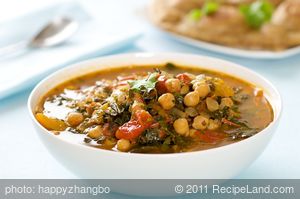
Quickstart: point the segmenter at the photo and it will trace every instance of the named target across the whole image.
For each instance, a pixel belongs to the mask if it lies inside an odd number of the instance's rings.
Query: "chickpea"
[[[184,104],[187,106],[195,106],[199,103],[200,99],[199,94],[197,92],[193,91],[194,92],[189,92],[186,96],[185,94],[184,100]]]
[[[215,130],[219,128],[220,126],[220,121],[219,121],[215,119],[216,120],[210,119],[209,118],[209,123],[207,129],[210,130]]]
[[[227,106],[228,108],[229,106],[229,108],[233,106],[233,102],[231,98],[222,98],[221,101],[220,108],[222,109]]]
[[[210,114],[207,112],[200,112],[199,114],[204,117],[209,118],[210,118]]]
[[[197,87],[196,85],[194,90],[197,92],[198,92],[199,96],[202,97],[206,97],[210,92],[211,91],[209,85],[206,83],[200,83],[202,84],[198,84]]]
[[[178,118],[180,119],[175,120],[173,124],[173,126],[176,132],[177,133],[181,135],[186,135],[189,131],[189,127],[187,119],[183,118]]]
[[[199,81],[201,80],[196,80],[192,82],[192,88],[195,90],[196,87],[202,84],[205,84],[205,81],[203,80]]]
[[[187,94],[189,91],[189,86],[187,85],[183,85],[180,90],[180,94],[183,95]]]
[[[200,116],[195,117],[193,121],[192,127],[199,130],[203,130],[207,128],[209,120],[209,119],[205,117],[200,115]]]
[[[125,139],[121,139],[117,141],[117,149],[120,151],[126,152],[131,148],[131,144],[129,140]]]
[[[115,146],[117,143],[116,139],[112,138],[106,138],[103,143],[102,146],[106,147],[104,148],[109,148],[109,149]]]
[[[206,104],[209,111],[213,112],[219,109],[219,105],[217,101],[212,98],[208,97],[207,99],[206,97]]]
[[[162,95],[158,98],[158,101],[162,107],[163,109],[168,110],[172,109],[175,105],[175,98],[173,94],[169,93],[166,93]]]
[[[100,126],[95,126],[97,127],[93,127],[89,129],[88,130],[87,136],[93,139],[96,139],[99,138],[102,134],[103,136],[102,129]]]
[[[179,79],[172,78],[167,80],[166,79],[165,85],[168,91],[171,92],[179,92],[181,88],[180,81]]]
[[[68,114],[66,120],[68,124],[72,126],[76,126],[80,124],[84,119],[84,116],[80,113],[76,112],[72,112]]]
[[[99,110],[95,110],[93,113],[91,118],[94,123],[99,124],[103,122],[103,116],[105,113],[104,111],[100,109],[101,110],[97,109]]]

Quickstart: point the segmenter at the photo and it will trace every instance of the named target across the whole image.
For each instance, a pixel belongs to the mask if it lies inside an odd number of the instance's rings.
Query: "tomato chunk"
[[[165,84],[165,83],[167,79],[166,77],[162,75],[162,76],[159,77],[157,82],[156,84],[156,88],[159,94],[162,94],[168,92],[168,90]]]
[[[144,110],[138,110],[140,111],[136,111],[134,117],[135,115],[135,117],[140,125],[141,125],[146,128],[150,127],[153,122],[153,119],[149,112]]]
[[[126,139],[131,140],[137,138],[140,134],[141,136],[142,132],[146,129],[141,125],[140,125],[138,121],[132,120],[124,124],[120,127],[118,129],[116,132],[116,137],[119,139]]]
[[[175,77],[178,79],[183,83],[185,84],[189,84],[191,81],[190,77],[186,74],[182,73],[183,74],[179,74]]]
[[[116,133],[116,137],[119,139],[127,139],[131,140],[136,138],[140,135],[141,135],[143,131],[144,131],[152,125],[153,121],[153,119],[149,112],[148,112],[144,110],[139,110],[135,112],[133,118],[128,122],[119,127]]]
[[[119,81],[130,80],[134,80],[136,77],[133,75],[130,75],[126,76],[118,76],[117,79]]]
[[[201,141],[208,143],[216,143],[220,141],[225,138],[225,137],[224,133],[217,132],[215,131],[210,131],[208,130],[203,133],[202,133],[198,131],[197,130],[196,134]]]
[[[240,127],[240,125],[230,121],[224,118],[222,118],[222,122],[225,124],[230,125],[228,126]]]
[[[119,81],[117,85],[118,86],[124,86],[128,85],[128,81]]]

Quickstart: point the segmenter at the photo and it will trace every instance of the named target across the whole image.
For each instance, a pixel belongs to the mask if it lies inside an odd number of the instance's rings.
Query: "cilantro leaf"
[[[194,9],[190,11],[189,16],[192,20],[196,21],[200,20],[203,15],[202,11],[200,10],[202,9]]]
[[[211,1],[207,1],[209,2],[206,2],[202,8],[202,12],[206,15],[210,15],[215,13],[218,9],[219,8],[219,4],[217,2]]]
[[[146,79],[136,80],[128,81],[129,84],[131,88],[129,89],[136,92],[149,92],[156,88],[155,87],[155,86],[157,82],[158,77],[158,73],[151,73]]]
[[[219,3],[212,1],[207,1],[202,7],[201,9],[197,8],[190,11],[188,15],[192,20],[196,21],[200,20],[203,16],[208,15],[214,14],[219,8]]]
[[[248,24],[250,26],[254,28],[260,28],[264,23],[269,21],[271,19],[274,9],[273,5],[269,2],[266,0],[260,0],[253,2],[254,3],[248,5],[244,5],[240,6],[240,10],[244,16],[246,21]]]

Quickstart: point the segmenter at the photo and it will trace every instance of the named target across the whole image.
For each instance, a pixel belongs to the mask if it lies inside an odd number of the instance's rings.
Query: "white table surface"
[[[226,56],[212,53],[181,44],[161,34],[142,19],[138,18],[138,12],[148,0],[84,0],[82,0],[83,5],[88,9],[91,14],[99,20],[106,22],[105,28],[118,28],[118,24],[126,25],[130,23],[143,28],[145,33],[143,37],[132,46],[112,53],[141,52],[141,51],[150,52],[181,52],[207,55],[226,59],[244,65],[266,77],[278,88],[282,95],[284,109],[278,130],[270,143],[266,149],[251,166],[242,172],[237,178],[300,178],[300,110],[299,106],[300,92],[300,55],[282,60],[267,60],[263,61],[259,60],[250,60]],[[38,138],[31,123],[26,105],[30,89],[6,99],[0,101],[0,178],[76,178],[76,176],[59,164],[47,151]],[[24,1],[12,0],[8,2],[0,0],[0,21],[14,17],[16,13],[23,14],[48,3],[51,1],[26,0]]]

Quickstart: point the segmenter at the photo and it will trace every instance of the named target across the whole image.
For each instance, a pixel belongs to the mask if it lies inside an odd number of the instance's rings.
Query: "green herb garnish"
[[[208,15],[214,14],[218,9],[219,8],[219,4],[217,2],[211,1],[207,1],[209,2],[206,2],[202,8],[202,10],[203,14]]]
[[[194,9],[190,11],[189,16],[192,20],[196,21],[200,20],[203,15],[202,10],[200,9]]]
[[[128,81],[129,84],[131,88],[129,89],[136,92],[149,92],[155,89],[155,86],[157,82],[158,74],[159,73],[151,73],[146,79],[136,80]]]
[[[212,1],[207,1],[200,10],[199,8],[195,9],[194,9],[190,11],[189,16],[192,20],[197,21],[201,19],[204,15],[209,15],[213,14],[217,11],[219,7],[219,3]]]
[[[269,2],[266,0],[260,0],[248,5],[244,5],[240,6],[240,10],[244,16],[246,21],[248,24],[250,26],[254,28],[260,28],[263,24],[267,22],[271,19],[274,9],[273,5]]]

